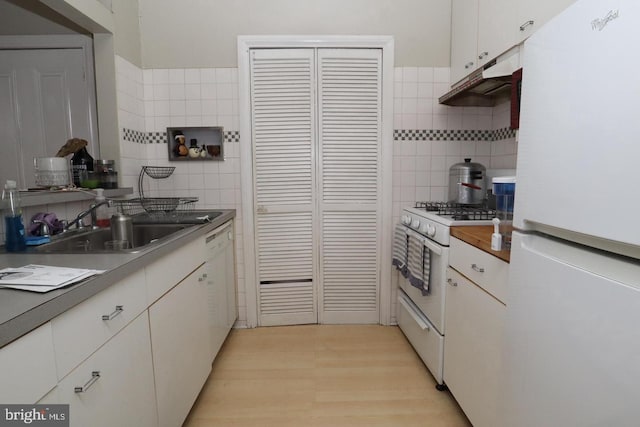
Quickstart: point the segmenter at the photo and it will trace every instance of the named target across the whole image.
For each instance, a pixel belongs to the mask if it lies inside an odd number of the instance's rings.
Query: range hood
[[[486,64],[481,68],[476,70],[463,79],[450,91],[439,98],[439,103],[452,106],[481,106],[490,107],[496,105],[496,101],[506,98],[510,96],[511,82],[513,72],[519,68],[519,50],[504,59],[504,56],[494,59]]]

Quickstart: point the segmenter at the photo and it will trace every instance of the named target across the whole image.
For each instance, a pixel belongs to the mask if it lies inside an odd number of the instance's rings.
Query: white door
[[[88,74],[85,66],[86,62],[85,51],[79,48],[47,49],[0,50],[0,136],[5,155],[0,156],[0,182],[10,179],[17,179],[21,187],[29,187],[35,184],[33,157],[52,157],[69,138],[76,137],[86,139],[90,144],[88,149],[94,158],[99,158],[99,154],[95,118],[95,111],[92,76]]]
[[[378,298],[380,230],[379,198],[381,185],[379,169],[381,146],[381,78],[382,55],[380,49],[319,49],[318,53],[319,123],[318,152],[319,180],[318,211],[321,224],[320,235],[320,322],[325,323],[377,323],[379,319]]]
[[[380,49],[307,49],[253,49],[250,56],[252,134],[254,161],[254,182],[259,321],[261,325],[346,322],[375,323],[379,322],[379,250],[380,210],[381,92],[382,58]]]
[[[640,364],[636,363],[640,350],[640,329],[638,323],[640,300],[640,265],[623,258],[541,237],[513,232],[504,344],[505,350],[502,371],[505,409],[499,413],[507,415],[501,426],[537,427],[542,426],[636,426],[640,417],[640,387]]]
[[[313,241],[315,218],[315,179],[314,156],[316,133],[315,110],[315,53],[313,49],[268,49],[251,51],[252,133],[254,164],[255,221],[257,238],[258,300],[260,325],[317,323],[316,295],[314,285],[317,251]]]

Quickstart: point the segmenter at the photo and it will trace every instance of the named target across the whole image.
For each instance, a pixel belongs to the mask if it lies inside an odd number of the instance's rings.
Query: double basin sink
[[[49,243],[35,247],[35,252],[43,253],[136,253],[179,237],[189,232],[193,228],[206,222],[205,217],[209,221],[220,215],[222,211],[211,211],[202,216],[198,216],[199,211],[190,216],[181,216],[167,223],[157,222],[157,218],[151,222],[136,223],[136,219],[134,219],[132,236],[125,247],[114,246],[114,243],[122,243],[112,241],[111,228],[103,228],[87,230],[72,230],[57,236]],[[145,217],[139,216],[138,220],[144,221]]]
[[[126,247],[113,246],[112,234],[110,228],[103,228],[87,231],[69,232],[68,236],[62,235],[51,242],[36,247],[36,252],[51,253],[96,253],[119,252],[132,253],[139,252],[152,245],[159,244],[170,239],[172,237],[177,237],[196,224],[134,224],[132,238],[127,243]]]

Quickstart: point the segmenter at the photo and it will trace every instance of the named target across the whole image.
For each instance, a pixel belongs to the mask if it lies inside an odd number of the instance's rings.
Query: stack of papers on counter
[[[103,273],[104,270],[81,269],[40,265],[28,265],[21,267],[0,269],[0,287],[10,288],[38,292],[46,292],[73,284],[95,275]]]

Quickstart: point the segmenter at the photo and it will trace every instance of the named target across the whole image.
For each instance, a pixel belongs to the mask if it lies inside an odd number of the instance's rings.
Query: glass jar
[[[115,160],[99,159],[94,161],[94,169],[98,182],[98,186],[105,189],[113,189],[118,188],[117,179],[117,173],[115,169]]]

